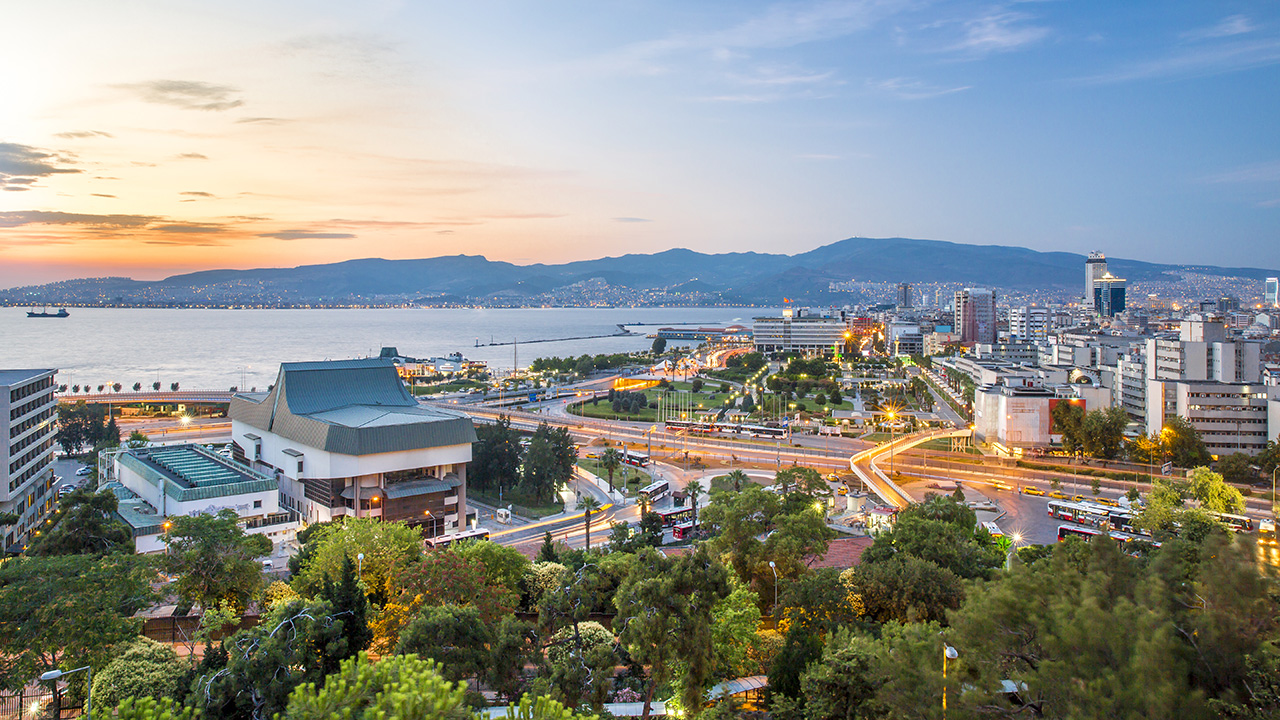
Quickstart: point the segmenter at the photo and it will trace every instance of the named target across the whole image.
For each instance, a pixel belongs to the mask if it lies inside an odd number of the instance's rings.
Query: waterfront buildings
[[[54,480],[52,466],[56,429],[55,370],[51,369],[0,370],[0,415],[4,420],[4,431],[0,436],[0,466],[4,471],[0,488],[0,515],[11,514],[18,518],[14,524],[0,526],[0,549],[7,551],[20,550],[52,510],[55,502],[53,487]]]
[[[966,288],[955,293],[953,306],[954,312],[954,328],[961,336],[961,343],[994,343],[996,339],[996,299],[994,290],[978,288]]]
[[[280,508],[279,484],[275,479],[196,444],[121,449],[114,457],[113,480],[103,483],[101,489],[114,492],[118,500],[117,516],[131,529],[136,553],[163,552],[167,547],[163,537],[171,517],[216,513],[226,509],[234,510],[247,533],[267,535],[276,547],[293,537],[298,526],[298,514]]]
[[[781,317],[759,317],[753,319],[753,339],[757,351],[764,352],[832,353],[833,349],[843,347],[849,335],[853,335],[853,326],[844,312],[825,314],[814,313],[807,308],[794,308],[788,307],[783,310]]]
[[[307,522],[327,521],[340,517],[367,517],[405,521],[420,528],[428,537],[462,530],[468,521],[466,474],[476,436],[471,420],[462,413],[420,406],[407,391],[390,359],[376,358],[364,360],[282,363],[274,388],[267,394],[237,394],[230,404],[234,457],[278,481],[281,506],[299,513]]]

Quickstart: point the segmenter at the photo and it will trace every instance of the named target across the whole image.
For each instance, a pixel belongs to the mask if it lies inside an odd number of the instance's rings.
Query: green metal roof
[[[167,495],[179,501],[194,501],[248,493],[278,490],[278,481],[195,444],[138,448],[119,455],[120,464],[141,476],[149,483],[163,488]]]
[[[232,418],[310,447],[347,455],[365,455],[473,443],[476,437],[472,420],[462,413],[420,406],[408,392],[389,359],[372,359],[282,364],[274,388],[265,396],[240,394],[232,398],[230,413]]]

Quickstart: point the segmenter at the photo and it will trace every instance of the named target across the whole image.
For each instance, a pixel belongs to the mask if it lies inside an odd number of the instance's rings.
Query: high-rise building
[[[1268,277],[1265,282],[1265,295],[1264,299],[1266,304],[1272,307],[1280,308],[1280,278],[1274,277]]]
[[[1009,309],[1009,335],[1025,342],[1033,342],[1046,339],[1050,328],[1050,318],[1049,309],[1042,307],[1022,306]]]
[[[996,339],[996,324],[995,294],[993,290],[978,288],[967,288],[955,293],[954,302],[954,331],[960,334],[962,343],[994,343]]]
[[[897,307],[902,308],[914,308],[912,296],[912,286],[908,283],[899,283],[897,286]]]
[[[1104,255],[1100,252],[1091,252],[1085,264],[1085,288],[1083,306],[1089,309],[1093,309],[1095,300],[1094,282],[1107,274],[1107,262]]]
[[[52,466],[56,428],[55,369],[33,369],[29,370],[0,370],[0,427],[8,430],[0,434],[0,515],[13,514],[18,520],[13,524],[0,526],[0,548],[7,550],[20,550],[30,538],[31,531],[42,523],[53,508],[54,500]]]
[[[1126,280],[1115,277],[1107,272],[1094,281],[1093,292],[1093,309],[1099,316],[1108,317],[1124,312],[1126,303]]]

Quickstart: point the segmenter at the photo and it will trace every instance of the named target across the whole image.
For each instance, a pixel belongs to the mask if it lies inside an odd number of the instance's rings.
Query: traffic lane
[[[979,490],[997,504],[1005,514],[996,522],[1006,534],[1021,536],[1023,544],[1052,544],[1057,542],[1057,528],[1063,522],[1048,515],[1048,498],[1044,496],[1037,496],[1022,494],[1012,490],[1003,490],[986,485]],[[961,482],[961,487],[965,487],[966,483]]]

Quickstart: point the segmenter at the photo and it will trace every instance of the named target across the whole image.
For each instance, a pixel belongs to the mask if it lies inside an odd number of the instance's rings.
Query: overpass
[[[229,391],[209,390],[180,390],[176,391],[153,391],[74,394],[62,394],[57,396],[58,402],[72,404],[79,402],[85,402],[91,404],[129,404],[142,403],[165,404],[202,404],[229,403],[234,393]]]
[[[850,468],[864,484],[886,503],[900,510],[910,505],[913,501],[894,481],[878,468],[878,460],[891,452],[898,454],[931,440],[944,438],[971,437],[972,429],[943,429],[907,435],[896,439],[891,443],[879,445],[852,456],[849,461]]]

